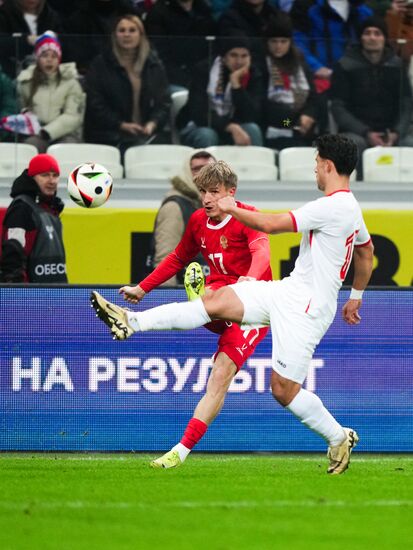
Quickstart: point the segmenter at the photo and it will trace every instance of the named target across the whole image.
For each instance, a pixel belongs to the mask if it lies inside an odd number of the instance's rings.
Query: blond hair
[[[122,54],[116,40],[116,30],[120,22],[124,20],[127,20],[135,24],[140,33],[140,40],[135,52],[134,69],[139,75],[141,73],[150,52],[150,45],[145,30],[144,26],[141,20],[138,16],[130,14],[126,14],[118,17],[116,20],[111,34],[112,48],[117,59],[122,65]]]
[[[237,175],[225,161],[221,160],[205,165],[200,171],[194,180],[198,188],[208,189],[223,184],[226,189],[236,188],[238,181]]]

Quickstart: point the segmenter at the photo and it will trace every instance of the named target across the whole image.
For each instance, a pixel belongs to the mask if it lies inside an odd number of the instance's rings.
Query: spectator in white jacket
[[[82,141],[83,125],[85,106],[85,95],[79,82],[75,63],[61,63],[61,47],[57,36],[52,31],[48,31],[37,39],[35,46],[36,63],[31,65],[20,73],[17,79],[17,86],[18,98],[22,111],[30,111],[37,117],[40,123],[40,131],[26,139],[25,142],[35,145],[40,153],[44,153],[49,145],[55,143],[74,143]]]

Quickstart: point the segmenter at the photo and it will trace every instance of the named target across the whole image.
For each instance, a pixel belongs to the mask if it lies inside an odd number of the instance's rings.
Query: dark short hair
[[[205,158],[206,159],[211,158],[215,161],[216,161],[215,157],[209,152],[205,150],[200,150],[195,153],[190,157],[190,161],[194,160],[195,159]]]
[[[330,160],[334,163],[336,170],[339,175],[345,175],[350,176],[357,164],[358,158],[358,152],[356,144],[354,141],[347,137],[339,134],[327,134],[319,136],[315,141],[314,146],[316,147],[321,158]]]

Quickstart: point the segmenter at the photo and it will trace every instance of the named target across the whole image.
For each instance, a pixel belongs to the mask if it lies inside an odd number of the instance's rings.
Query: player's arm
[[[354,274],[351,293],[349,299],[343,307],[342,312],[343,319],[350,325],[359,324],[361,319],[359,312],[362,302],[361,294],[367,286],[370,279],[373,267],[373,256],[374,248],[371,240],[363,246],[355,246],[353,258],[354,266]]]
[[[190,218],[182,239],[174,251],[164,258],[156,268],[143,280],[135,286],[124,286],[119,289],[119,294],[122,294],[125,300],[135,304],[140,302],[146,294],[166,281],[175,275],[185,266],[187,262],[195,256],[199,250],[193,238],[191,220]]]
[[[175,251],[173,251],[156,267],[152,273],[135,286],[124,286],[119,289],[119,294],[122,294],[124,299],[129,302],[135,304],[140,302],[146,294],[166,281],[178,273],[186,264],[177,256]]]
[[[289,213],[271,214],[248,210],[238,207],[233,197],[228,196],[222,198],[218,201],[218,205],[221,210],[232,215],[236,219],[245,225],[259,231],[269,234],[274,234],[286,232],[294,232],[295,230],[293,217]]]
[[[245,277],[239,278],[242,280],[254,279],[259,280],[270,267],[270,250],[268,237],[262,235],[262,237],[256,239],[249,244],[249,248],[251,255],[251,263],[248,272]]]

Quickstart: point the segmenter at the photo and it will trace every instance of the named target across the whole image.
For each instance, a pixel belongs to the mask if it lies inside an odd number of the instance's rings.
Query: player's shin
[[[199,299],[192,302],[174,303],[164,305],[141,312],[127,312],[128,321],[134,331],[167,330],[179,329],[184,330],[193,329],[201,326],[211,321],[211,319],[206,311],[202,300]]]
[[[333,447],[341,444],[346,436],[342,426],[338,423],[325,407],[319,397],[313,393],[302,388],[286,408],[292,412],[305,425],[320,435]]]

